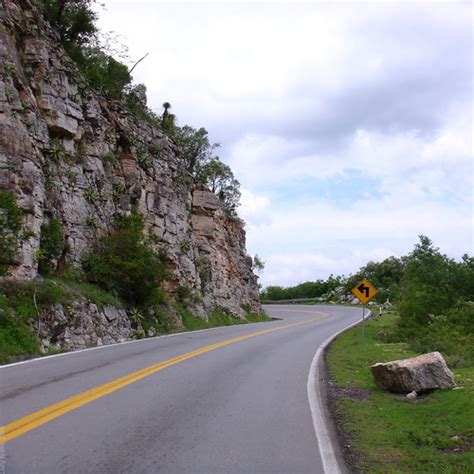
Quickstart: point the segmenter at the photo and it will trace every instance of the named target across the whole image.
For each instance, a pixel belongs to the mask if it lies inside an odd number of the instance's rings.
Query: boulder
[[[420,393],[439,388],[454,388],[455,384],[453,376],[442,356],[439,352],[433,352],[412,358],[392,361],[387,363],[378,363],[370,367],[375,383],[379,388],[393,392],[400,393],[406,393],[414,391]]]
[[[383,304],[383,308],[388,310],[393,308],[393,306],[389,300],[388,298]]]

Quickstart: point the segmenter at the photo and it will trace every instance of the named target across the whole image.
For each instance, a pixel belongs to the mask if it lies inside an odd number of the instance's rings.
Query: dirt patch
[[[448,448],[442,448],[438,450],[447,454],[463,454],[469,451],[470,450],[474,447],[474,439],[465,439],[467,440],[463,440],[462,444],[459,445],[454,447]]]
[[[370,392],[353,387],[343,387],[332,384],[334,383],[330,380],[327,380],[328,397],[350,399],[361,401],[366,400],[370,396]]]

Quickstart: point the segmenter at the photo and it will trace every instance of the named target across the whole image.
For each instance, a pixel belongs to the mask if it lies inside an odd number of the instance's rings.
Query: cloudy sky
[[[147,84],[149,106],[160,114],[163,101],[170,101],[179,123],[208,129],[212,141],[221,143],[220,158],[231,166],[242,187],[242,205],[239,212],[246,222],[248,253],[259,255],[267,264],[260,283],[290,285],[335,274],[351,274],[368,261],[409,253],[420,234],[426,234],[448,255],[458,258],[464,253],[473,253],[473,147],[472,2],[224,2],[172,2],[106,1],[98,22],[103,31],[114,31],[128,48],[132,63],[149,51],[149,56],[134,70],[134,81]]]

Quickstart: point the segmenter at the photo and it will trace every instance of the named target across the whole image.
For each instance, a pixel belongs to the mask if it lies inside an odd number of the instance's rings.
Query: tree
[[[199,175],[199,179],[208,186],[211,191],[216,194],[223,203],[228,211],[235,213],[240,201],[241,194],[239,189],[240,185],[239,181],[235,178],[231,169],[229,166],[220,161],[218,157],[213,157],[210,161],[203,165]]]
[[[265,266],[265,262],[256,254],[253,259],[253,264],[252,269],[258,273],[262,272],[264,270]]]
[[[128,70],[127,66],[116,60],[112,57],[103,52],[99,47],[84,47],[81,51],[80,65],[83,72],[87,77],[93,87],[109,97],[120,98],[125,89],[131,82],[132,78]]]
[[[400,303],[400,312],[402,324],[407,326],[426,325],[432,315],[441,314],[453,306],[459,298],[459,290],[456,285],[457,276],[459,269],[455,261],[440,253],[438,248],[434,247],[432,241],[424,235],[419,235],[420,243],[416,244],[414,250],[409,254],[406,267],[401,280],[401,293],[403,297]]]
[[[208,131],[204,128],[200,128],[197,130],[187,125],[176,128],[174,139],[176,143],[179,147],[181,152],[181,157],[184,169],[192,175],[197,176],[200,172],[203,166],[213,158],[214,151],[221,145],[217,143],[211,144],[208,137]]]
[[[164,132],[173,137],[175,137],[177,128],[176,125],[176,116],[168,112],[172,105],[168,102],[163,102],[164,111],[161,117],[161,126]]]
[[[62,42],[67,46],[75,46],[89,43],[91,39],[97,32],[97,28],[95,24],[97,17],[96,13],[89,7],[96,0],[40,0],[40,5],[52,26],[56,28],[60,36]]]

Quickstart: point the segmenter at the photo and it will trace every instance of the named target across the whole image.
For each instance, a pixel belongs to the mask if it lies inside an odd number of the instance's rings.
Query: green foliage
[[[53,162],[58,163],[66,159],[67,155],[61,143],[58,139],[51,140],[50,147],[48,152],[48,156]]]
[[[106,306],[113,306],[117,308],[121,308],[124,306],[120,299],[112,293],[107,292],[96,286],[86,282],[78,280],[65,280],[68,286],[78,294],[82,296],[98,306],[99,310]]]
[[[119,308],[124,306],[116,297],[90,284],[78,280],[77,272],[67,269],[64,278],[46,279],[22,282],[12,280],[0,282],[0,363],[5,363],[16,357],[39,354],[39,345],[36,333],[38,312],[45,308],[58,304],[67,304],[80,297],[84,297],[96,304],[100,309],[109,304]]]
[[[82,49],[80,57],[76,59],[81,70],[85,75],[93,88],[109,97],[116,98],[120,98],[127,85],[129,85],[132,79],[127,67],[126,66],[107,54],[98,47],[86,47]]]
[[[132,79],[128,67],[115,59],[100,45],[97,34],[98,30],[96,26],[97,15],[90,6],[95,0],[36,0],[48,21],[58,31],[62,43],[69,55],[76,63],[81,71],[86,77],[93,88],[109,97],[120,98],[124,95]]]
[[[14,314],[10,308],[9,303],[5,294],[0,293],[0,363],[8,363],[12,357],[38,353],[39,349],[38,341],[30,325],[28,316],[18,315]]]
[[[55,263],[66,251],[66,244],[61,224],[58,219],[53,219],[41,225],[40,247],[40,251],[38,255],[38,270],[41,275],[49,275],[55,271]]]
[[[144,239],[143,232],[144,227],[143,220],[140,216],[133,215],[131,216],[123,216],[117,219],[114,232],[100,240],[95,250],[84,257],[83,266],[88,280],[107,291],[115,293],[121,297],[128,303],[137,307],[144,306],[154,299],[162,281],[168,277],[164,255],[156,252],[151,248],[148,242]]]
[[[151,156],[147,153],[143,151],[138,152],[137,160],[138,164],[143,170],[147,170],[152,164],[152,160]]]
[[[146,86],[143,84],[132,85],[128,84],[124,89],[122,100],[122,104],[127,108],[129,112],[137,118],[145,121],[153,127],[159,127],[161,124],[161,118],[151,110],[147,105]]]
[[[173,137],[174,137],[179,129],[176,125],[176,119],[175,115],[168,112],[171,107],[171,105],[168,101],[163,104],[164,111],[161,118],[161,127],[164,132]]]
[[[211,280],[211,267],[209,259],[205,257],[200,257],[195,261],[195,265],[198,272],[200,279],[201,288],[201,293],[204,297],[207,283]]]
[[[376,301],[383,302],[388,299],[393,300],[397,298],[399,293],[399,285],[405,269],[406,263],[406,257],[398,258],[392,256],[385,259],[381,262],[369,262],[355,274],[346,279],[344,286],[348,293],[361,279],[366,278],[377,288],[378,292],[376,296]]]
[[[94,204],[100,197],[100,195],[98,191],[91,187],[90,187],[84,191],[84,197],[86,201],[90,204]]]
[[[183,303],[187,301],[192,295],[192,289],[187,286],[180,285],[178,288],[176,296],[178,302]]]
[[[192,246],[192,244],[190,240],[189,239],[185,239],[180,242],[180,248],[182,252],[188,252],[191,250]]]
[[[122,183],[117,181],[112,184],[112,198],[115,203],[119,202],[121,197],[125,194],[126,190],[125,185]]]
[[[163,153],[163,146],[159,144],[155,144],[153,143],[148,145],[148,149],[150,153],[151,154],[156,158],[160,158],[162,153]]]
[[[253,259],[252,269],[256,272],[259,273],[263,271],[265,267],[265,262],[256,254]]]
[[[92,215],[89,215],[86,220],[86,225],[91,228],[96,229],[98,226],[96,217]]]
[[[319,279],[315,281],[310,281],[302,283],[292,287],[284,288],[280,286],[268,286],[261,294],[261,299],[268,301],[276,301],[288,299],[307,298],[316,298],[328,293],[338,287],[342,285],[343,279],[342,277],[330,275],[330,277],[326,280]]]
[[[117,158],[115,154],[113,152],[109,151],[102,156],[103,161],[109,164],[114,164],[117,162]]]
[[[239,204],[241,194],[239,189],[240,184],[233,174],[231,168],[214,155],[215,150],[221,145],[217,143],[212,144],[210,143],[207,130],[203,128],[195,129],[187,125],[180,127],[174,127],[173,138],[180,150],[182,169],[184,173],[193,176],[197,181],[202,183],[208,187],[211,191],[217,195],[231,215],[236,215],[236,209]],[[165,109],[164,118],[167,110]]]
[[[220,161],[218,157],[214,157],[202,165],[198,177],[213,193],[217,195],[226,208],[231,214],[235,214],[240,201],[241,194],[239,189],[240,185],[239,181],[235,178],[231,169],[229,166]]]
[[[178,304],[174,306],[177,309],[181,316],[185,329],[190,331],[216,327],[227,326],[269,321],[269,317],[263,313],[258,314],[254,313],[249,314],[244,318],[232,315],[224,309],[220,308],[213,311],[209,317],[208,321],[206,321],[193,315],[189,310]]]
[[[221,145],[217,143],[210,144],[207,130],[203,128],[195,129],[187,125],[181,127],[177,127],[173,137],[180,150],[183,169],[194,176],[198,176],[204,165],[210,161],[214,156],[214,151]]]
[[[399,304],[401,319],[401,326],[407,328],[410,333],[411,328],[428,324],[431,315],[439,315],[452,308],[460,298],[474,298],[474,289],[466,287],[462,284],[458,285],[461,273],[469,280],[469,274],[474,273],[474,267],[471,263],[465,264],[460,264],[440,253],[438,248],[434,247],[430,239],[422,234],[419,244],[415,245],[415,249],[408,257],[406,267],[401,280],[401,291],[402,297]]]
[[[64,45],[70,47],[88,43],[97,31],[95,24],[97,16],[90,7],[94,0],[37,0],[39,5],[52,26],[56,28]]]
[[[0,276],[7,273],[9,265],[12,263],[17,251],[22,227],[22,211],[17,207],[15,198],[9,193],[3,190],[0,190]]]

